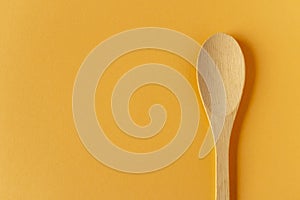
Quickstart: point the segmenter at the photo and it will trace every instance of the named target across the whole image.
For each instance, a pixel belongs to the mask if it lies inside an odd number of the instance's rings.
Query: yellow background
[[[242,1],[233,0],[221,1],[163,1],[159,0],[143,1],[134,0],[80,1],[58,0],[47,1],[29,0],[2,0],[0,6],[0,199],[110,199],[115,200],[122,199],[214,199],[214,153],[203,160],[198,160],[197,155],[207,127],[207,120],[201,107],[201,121],[196,139],[187,152],[174,164],[162,170],[152,173],[140,175],[121,173],[104,166],[93,158],[81,144],[73,123],[71,104],[74,79],[82,61],[95,46],[108,37],[121,31],[138,27],[153,26],[169,28],[185,33],[200,43],[216,32],[223,32],[233,35],[239,42],[244,52],[247,66],[247,79],[245,93],[235,128],[231,149],[232,163],[231,170],[232,186],[232,197],[241,200],[295,200],[300,199],[300,123],[299,93],[300,79],[299,57],[300,47],[300,23],[299,0],[278,1],[264,0]],[[149,141],[137,141],[122,134],[115,126],[109,112],[104,118],[99,111],[98,116],[107,130],[116,131],[116,135],[112,134],[109,137],[120,146],[135,151],[146,151],[158,148],[169,141],[179,119],[178,103],[173,95],[161,87],[150,86],[142,88],[134,94],[130,106],[134,118],[142,125],[148,122],[146,110],[154,101],[165,104],[170,116],[162,133]],[[148,50],[136,52],[117,60],[103,78],[104,87],[98,86],[96,110],[106,109],[107,97],[101,98],[100,92],[107,92],[120,75],[134,65],[150,61],[168,64],[180,70],[191,82],[196,90],[195,73],[189,65],[176,56],[164,52]]]

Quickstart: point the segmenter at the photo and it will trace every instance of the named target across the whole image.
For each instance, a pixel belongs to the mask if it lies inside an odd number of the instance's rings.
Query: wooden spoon
[[[216,200],[230,200],[229,189],[229,146],[232,129],[243,91],[245,79],[245,63],[243,54],[236,40],[232,37],[223,33],[217,33],[209,38],[204,44],[201,50],[206,52],[214,62],[218,69],[223,81],[226,95],[226,105],[225,120],[219,134],[218,138],[214,138],[216,149]],[[207,113],[209,116],[212,108],[209,91],[203,83],[203,79],[198,75],[198,81],[202,99]],[[207,134],[207,135],[200,151],[200,157],[204,157],[209,152],[207,147],[215,144],[211,141],[212,139],[211,134]],[[198,69],[208,66],[198,66]],[[200,51],[199,59],[202,59]],[[212,131],[213,127],[211,127]]]

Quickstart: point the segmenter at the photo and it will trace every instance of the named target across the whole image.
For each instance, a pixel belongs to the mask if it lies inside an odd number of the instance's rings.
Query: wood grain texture
[[[209,55],[215,63],[219,70],[224,83],[226,94],[226,116],[224,126],[220,135],[216,143],[216,200],[230,200],[229,175],[229,154],[230,138],[234,122],[241,98],[243,91],[245,79],[245,64],[243,54],[237,42],[230,36],[223,33],[217,33],[211,37],[204,43],[203,48]],[[210,94],[207,93],[208,91],[204,89],[205,87],[200,85],[201,95],[208,115],[211,109],[209,103]],[[199,84],[203,84],[200,81]]]

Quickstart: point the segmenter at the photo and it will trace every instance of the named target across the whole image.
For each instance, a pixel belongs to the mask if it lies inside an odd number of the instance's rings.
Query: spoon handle
[[[222,141],[221,137],[216,146],[216,200],[229,200],[230,198],[229,189],[230,184],[229,179],[229,150],[228,152],[229,146],[229,142],[227,142],[224,138],[224,141]]]
[[[230,190],[229,169],[229,154],[230,138],[234,120],[235,119],[236,111],[234,111],[234,112],[226,116],[224,127],[216,144],[216,196],[215,200],[230,200]]]

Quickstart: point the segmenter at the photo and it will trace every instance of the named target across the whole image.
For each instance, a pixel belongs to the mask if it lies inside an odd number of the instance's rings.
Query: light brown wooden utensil
[[[224,83],[226,96],[226,112],[224,126],[216,142],[216,200],[230,200],[229,187],[229,149],[231,132],[240,102],[243,91],[245,79],[245,66],[244,57],[239,45],[234,38],[223,33],[217,33],[209,38],[204,44],[201,51],[206,51],[214,62],[217,67],[218,68]],[[201,81],[200,77],[198,77],[200,92],[207,114],[209,114],[210,109],[209,101],[210,103],[210,96],[206,87]],[[202,146],[208,145],[212,137],[207,136]],[[200,152],[200,155],[208,152]]]

